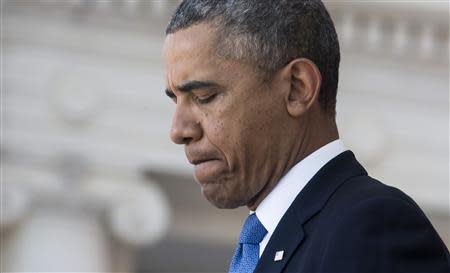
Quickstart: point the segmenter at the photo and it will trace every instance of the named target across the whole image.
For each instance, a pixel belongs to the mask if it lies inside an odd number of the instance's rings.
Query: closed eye
[[[177,98],[176,96],[171,90],[167,89],[166,88],[165,92],[168,97],[172,99],[172,102],[173,100],[176,104],[176,98]]]
[[[206,104],[212,101],[217,95],[218,94],[213,94],[205,98],[194,97],[196,98],[194,99],[200,104]]]

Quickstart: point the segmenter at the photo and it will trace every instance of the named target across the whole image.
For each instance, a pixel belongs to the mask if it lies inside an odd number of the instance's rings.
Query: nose
[[[180,105],[177,105],[177,108],[173,117],[172,124],[170,132],[170,137],[173,142],[177,144],[188,144],[191,142],[199,140],[202,136],[202,131],[200,123],[196,121],[194,113],[190,110]]]

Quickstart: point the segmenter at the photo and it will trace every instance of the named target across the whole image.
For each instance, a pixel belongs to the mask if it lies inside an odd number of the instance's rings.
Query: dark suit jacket
[[[296,198],[279,223],[262,255],[254,272],[332,273],[336,272],[355,273],[377,272],[388,273],[400,272],[409,273],[449,273],[450,256],[446,247],[425,215],[414,201],[398,189],[387,186],[369,176],[350,151],[346,151],[327,163],[311,180]],[[283,260],[274,262],[275,252],[284,250]]]

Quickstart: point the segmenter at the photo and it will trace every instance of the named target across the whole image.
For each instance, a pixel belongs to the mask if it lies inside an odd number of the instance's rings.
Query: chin
[[[245,206],[247,202],[243,200],[237,196],[232,194],[227,194],[219,184],[210,184],[206,185],[202,185],[201,189],[203,196],[213,205],[218,208],[223,209],[234,209],[243,206]]]

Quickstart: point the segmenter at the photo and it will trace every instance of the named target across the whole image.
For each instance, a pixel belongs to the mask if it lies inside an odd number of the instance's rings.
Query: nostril
[[[190,137],[185,137],[184,139],[183,137],[182,144],[189,144],[192,140],[192,138]]]

